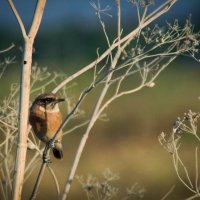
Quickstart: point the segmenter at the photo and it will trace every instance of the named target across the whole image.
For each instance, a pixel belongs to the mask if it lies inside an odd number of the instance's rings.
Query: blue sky
[[[87,27],[91,26],[97,22],[97,19],[95,15],[95,12],[90,3],[92,0],[61,0],[57,1],[53,0],[47,0],[44,16],[41,28],[41,30],[48,28],[53,28],[61,26],[64,24],[74,24],[83,25],[87,24]],[[192,12],[192,21],[198,23],[198,19],[200,19],[200,14],[199,10],[200,6],[200,0],[179,0],[169,13],[163,18],[167,18],[169,20],[173,18],[184,19],[188,17]],[[0,0],[0,29],[7,27],[14,29],[18,26],[9,6],[6,0]],[[13,0],[21,16],[23,21],[26,25],[27,28],[32,18],[32,15],[35,4],[36,1],[32,0],[31,1],[23,0]],[[124,19],[134,19],[134,10],[131,6],[127,4],[127,0],[121,0],[123,5],[122,10],[124,14]],[[100,0],[103,9],[107,4],[111,5],[111,10],[109,11],[112,15],[117,7],[114,4],[116,0]],[[157,4],[165,0],[156,0]],[[95,2],[97,0],[93,0]]]

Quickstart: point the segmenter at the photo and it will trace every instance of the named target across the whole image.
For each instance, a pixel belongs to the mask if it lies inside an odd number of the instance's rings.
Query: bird
[[[58,103],[62,102],[66,99],[62,98],[61,98],[57,95],[53,93],[43,93],[35,98],[30,108],[29,119],[29,123],[31,124],[33,131],[38,138],[39,139],[46,144],[50,144],[49,143],[52,139],[54,135],[62,123],[62,116],[59,108]],[[54,157],[58,159],[62,159],[63,158],[62,137],[62,131],[59,131],[55,138],[55,139],[51,147],[53,151]]]

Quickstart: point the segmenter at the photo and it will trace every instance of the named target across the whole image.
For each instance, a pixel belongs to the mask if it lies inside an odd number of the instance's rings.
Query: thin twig
[[[169,0],[165,2],[160,6],[148,15],[146,19],[147,20],[157,13],[161,11],[160,10],[164,8],[165,7],[165,10],[166,9],[170,9],[173,5],[173,4],[177,2],[177,0]],[[167,6],[166,8],[165,6]]]
[[[178,150],[176,144],[174,136],[175,133],[173,133],[172,136],[173,147],[174,151],[173,156],[173,163],[175,171],[179,179],[183,184],[186,188],[188,188],[191,192],[196,193],[195,189],[194,191],[190,178],[189,180],[189,184],[191,185],[189,185],[184,181],[180,175],[178,168],[178,165],[180,161],[181,161],[181,164],[185,171],[187,177],[189,177],[189,175],[188,175],[186,167],[185,167],[180,158],[178,154]]]
[[[198,196],[199,198],[199,194],[195,194],[195,195],[189,197],[184,200],[192,200],[197,198]]]
[[[102,81],[101,80],[105,77],[102,77],[102,79],[96,81],[96,83],[91,84],[91,86],[87,88],[81,93],[79,98],[77,102],[73,108],[68,114],[64,120],[63,121],[63,122],[54,135],[51,139],[51,141],[52,143],[55,139],[57,135],[66,125],[71,117],[76,111],[84,99],[90,92],[91,90],[95,88],[98,83]],[[43,160],[43,162],[41,166],[40,170],[35,183],[34,188],[31,195],[31,199],[37,198],[36,197],[40,182],[42,178],[44,173],[44,169],[45,169],[47,163]],[[45,156],[49,155],[50,146],[47,144],[43,152],[43,157],[45,154]]]
[[[175,185],[173,185],[170,189],[161,199],[162,200],[164,200],[169,197],[169,196],[173,191],[175,189]]]
[[[98,118],[99,117],[98,112],[105,97],[109,88],[109,81],[111,80],[113,73],[112,71],[110,74],[108,74],[105,84],[98,98],[97,102],[95,106],[91,117],[88,125],[82,137],[77,150],[76,155],[71,168],[67,179],[65,184],[64,191],[62,196],[62,200],[64,200],[66,199],[70,189],[71,185],[72,182],[81,156],[86,143],[91,130],[94,125],[94,124]],[[114,69],[116,66],[117,62],[120,57],[121,53],[122,52],[118,50],[111,64],[110,70]]]
[[[37,166],[39,161],[40,161],[40,159],[36,159],[35,161],[34,159],[34,165],[32,165],[32,167],[30,169],[25,175],[24,183],[28,180],[33,172]],[[33,163],[32,162],[32,164],[33,164]],[[33,166],[34,166],[34,167],[33,168]]]
[[[138,33],[141,29],[145,27],[158,18],[162,15],[166,13],[176,1],[177,0],[172,0],[173,2],[174,3],[170,6],[165,7],[165,8],[157,13],[155,13],[152,17],[148,19],[140,26],[135,29],[130,33],[124,37],[119,41],[118,41],[110,46],[110,48],[105,51],[102,55],[97,58],[99,59],[97,59],[88,65],[82,68],[78,71],[63,81],[56,87],[54,89],[52,92],[55,93],[57,93],[60,89],[73,80],[82,74],[93,68],[97,64],[101,61],[114,49],[125,42],[127,42],[129,43]]]
[[[80,128],[88,124],[90,122],[88,120],[84,122],[79,124],[80,125],[72,126],[74,127],[70,129],[64,132],[63,131],[63,136],[68,135],[70,133],[75,131],[75,130]]]
[[[117,6],[117,33],[118,43],[121,39],[121,0],[116,0]],[[120,43],[118,46],[118,50],[120,50]]]
[[[5,199],[3,200],[7,200],[4,189],[2,183],[2,179],[1,177],[0,184],[0,198]]]
[[[35,162],[39,155],[42,155],[37,151],[35,154],[28,163],[26,167],[25,172],[26,173],[29,171],[33,164]],[[42,150],[41,149],[41,151],[42,151]]]
[[[92,86],[82,92],[77,103],[71,111],[66,117],[63,121],[63,122],[54,135],[51,139],[51,142],[55,142],[54,141],[57,135],[65,126],[68,122],[70,118],[74,113],[82,102],[86,96],[94,87],[95,86]],[[37,192],[39,188],[40,183],[44,173],[47,163],[43,160],[42,164],[40,168],[40,170],[37,177],[33,190],[31,194],[30,200],[35,199],[37,194]],[[48,157],[50,149],[50,146],[47,144],[43,152],[43,156],[44,154],[47,158]]]
[[[36,9],[35,9],[33,18],[30,29],[28,35],[28,36],[30,39],[34,39],[38,31],[39,27],[40,26],[43,15],[44,9],[46,4],[46,0],[38,0],[37,3]]]
[[[108,45],[108,49],[110,49],[111,45],[109,37],[106,30],[105,24],[101,18],[100,12],[97,13],[101,26],[102,26],[102,28],[103,32],[106,39]],[[111,63],[113,59],[112,55],[112,51],[111,50],[109,54],[110,55]]]
[[[9,148],[8,150],[9,146],[9,139],[10,131],[9,129],[6,135],[6,143],[4,147],[4,155],[5,153],[4,162],[5,170],[8,183],[9,189],[11,192],[12,190],[11,175],[9,171],[8,161],[9,155]]]
[[[29,200],[33,200],[36,199],[37,194],[39,187],[41,181],[46,167],[46,164],[47,163],[43,162],[40,168],[39,174],[38,174],[35,185],[34,184],[33,190],[29,199]]]
[[[60,189],[58,181],[56,176],[53,170],[50,165],[47,165],[48,168],[50,172],[51,173],[55,183],[57,192],[58,200],[60,199]]]
[[[10,50],[15,47],[15,44],[12,43],[11,46],[3,50],[0,50],[0,54],[3,53],[4,53]]]
[[[111,80],[113,72],[111,72],[107,77],[104,87],[99,97],[96,105],[93,111],[93,113],[90,119],[90,121],[87,128],[86,129],[85,133],[84,133],[77,150],[76,155],[68,176],[65,186],[64,192],[62,196],[62,200],[64,200],[66,199],[70,189],[72,181],[76,171],[82,153],[88,137],[91,130],[95,122],[99,116],[101,112],[98,112],[102,109],[101,105],[107,92],[109,88],[109,81]],[[111,68],[112,70],[115,68],[121,54],[121,51],[117,51],[116,55],[111,64]],[[127,39],[122,49],[120,48],[123,51],[124,48],[129,44],[130,40],[134,38],[138,30],[139,29],[136,29],[137,31],[134,32],[134,36],[132,35]],[[127,91],[128,94],[131,91]],[[142,25],[145,26],[145,23]],[[165,11],[167,10],[165,7]],[[152,17],[155,19],[154,17],[156,16]],[[123,40],[122,38],[121,42]],[[95,64],[97,62],[96,60]],[[157,76],[157,75],[158,74],[154,75]],[[121,93],[122,95],[124,94],[122,93]]]
[[[19,24],[23,37],[24,38],[28,37],[27,36],[25,28],[21,18],[12,0],[8,0],[8,1],[15,16],[17,20],[17,21]]]
[[[200,197],[199,188],[199,183],[198,185],[199,179],[199,174],[198,159],[198,147],[196,147],[195,150],[195,186],[196,190]]]

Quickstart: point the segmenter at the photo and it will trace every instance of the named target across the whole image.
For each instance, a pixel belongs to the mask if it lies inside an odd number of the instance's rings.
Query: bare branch
[[[108,55],[109,55],[111,51],[117,47],[125,42],[129,43],[133,38],[137,36],[137,35],[140,30],[148,25],[155,20],[168,11],[171,7],[176,1],[177,0],[171,0],[172,2],[170,6],[167,6],[162,9],[162,10],[157,13],[154,14],[156,15],[150,16],[152,17],[148,19],[142,24],[143,25],[138,27],[130,33],[124,37],[119,41],[118,41],[110,46],[111,47],[107,50],[100,56],[94,61],[88,65],[84,67],[72,75],[70,76],[62,82],[55,88],[54,88],[52,92],[55,93],[59,91],[60,89],[73,80],[82,74],[93,68],[97,64],[101,61]]]
[[[199,188],[199,173],[198,158],[198,147],[196,147],[195,150],[195,186],[196,190],[200,197]]]
[[[116,0],[117,6],[117,32],[118,38],[117,36],[118,39],[118,43],[121,39],[121,0]],[[118,46],[118,50],[120,50],[120,43]]]
[[[171,193],[172,193],[175,188],[174,184],[170,189],[161,199],[162,200],[164,200],[168,198]]]
[[[25,28],[21,18],[12,0],[8,0],[8,1],[15,16],[17,20],[17,21],[19,24],[23,37],[24,38],[28,37],[27,36]]]
[[[13,44],[9,45],[11,46],[5,49],[0,51],[0,55],[2,53],[4,53],[10,50],[16,46],[12,43]]]
[[[20,200],[21,198],[22,190],[24,179],[25,166],[27,147],[27,137],[28,125],[29,107],[30,85],[31,69],[32,63],[32,59],[33,43],[39,27],[43,13],[46,0],[38,0],[34,17],[29,35],[27,36],[22,22],[20,17],[11,0],[9,0],[9,2],[14,13],[20,25],[24,39],[24,53],[22,61],[21,71],[20,94],[19,118],[19,130],[17,150],[14,173],[13,189],[12,198],[14,200]]]
[[[47,165],[48,168],[50,172],[51,173],[55,183],[57,192],[58,199],[60,199],[60,189],[58,181],[56,176],[53,170],[50,166],[51,165]]]
[[[37,198],[36,197],[39,187],[41,181],[46,167],[46,163],[43,162],[40,168],[40,170],[37,177],[36,182],[34,186],[33,190],[29,199],[29,200],[33,200]]]
[[[28,34],[29,38],[35,38],[36,35],[38,31],[42,18],[44,10],[46,4],[46,0],[38,0],[37,4],[36,9],[34,12],[34,14],[32,24],[30,30]]]
[[[200,116],[200,113],[189,110],[187,113],[184,113],[184,117],[181,119],[179,116],[173,125],[172,132],[168,135],[161,133],[159,140],[161,144],[166,150],[172,154],[172,158],[175,171],[179,180],[189,191],[193,193],[193,195],[186,199],[189,200],[197,198],[195,197],[200,197],[198,181],[199,180],[198,157],[198,148],[195,143],[195,180],[193,181],[188,171],[189,171],[187,167],[182,160],[179,154],[180,150],[180,140],[182,139],[182,135],[185,133],[189,134],[194,137],[195,137],[197,129],[197,121]],[[198,138],[197,141],[199,142]]]

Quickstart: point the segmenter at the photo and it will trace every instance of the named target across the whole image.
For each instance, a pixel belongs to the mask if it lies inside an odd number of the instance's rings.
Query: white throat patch
[[[44,107],[40,106],[39,105],[39,110],[43,112],[52,113],[59,112],[60,111],[57,103],[54,108],[50,110],[51,109],[45,109]]]

